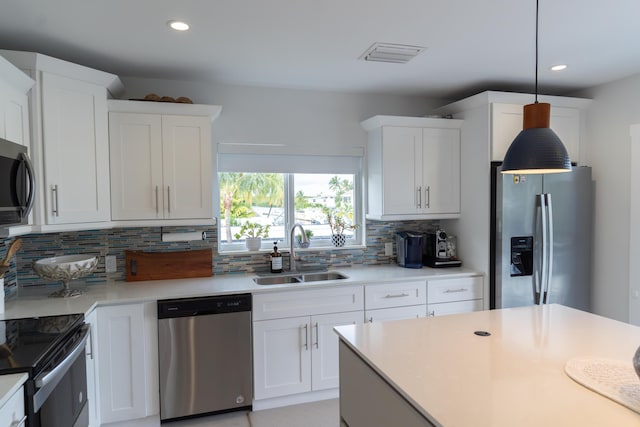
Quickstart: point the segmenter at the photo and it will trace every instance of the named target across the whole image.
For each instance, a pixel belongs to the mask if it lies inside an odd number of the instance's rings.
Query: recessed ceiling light
[[[175,21],[169,21],[168,24],[169,27],[177,31],[186,31],[190,28],[188,24],[182,21],[178,21],[174,20]]]
[[[563,64],[559,64],[551,67],[549,68],[553,71],[561,71],[566,69],[567,67],[567,65]]]

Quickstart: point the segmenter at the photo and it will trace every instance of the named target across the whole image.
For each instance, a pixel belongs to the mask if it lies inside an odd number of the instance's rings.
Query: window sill
[[[317,246],[306,248],[295,248],[295,253],[301,253],[323,251],[359,250],[366,250],[366,245],[346,245],[342,247],[328,246]],[[235,249],[225,250],[219,250],[218,255],[229,255],[252,254],[265,254],[267,255],[272,252],[272,249],[265,249],[267,248],[256,251],[250,251],[245,249],[239,250]],[[283,248],[279,248],[279,252],[289,257],[289,247]]]

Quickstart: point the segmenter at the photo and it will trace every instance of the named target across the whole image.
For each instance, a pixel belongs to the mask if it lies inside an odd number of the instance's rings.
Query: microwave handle
[[[24,214],[23,215],[25,218],[29,215],[33,207],[34,201],[35,200],[36,184],[35,175],[33,165],[29,157],[25,153],[21,153],[20,155],[25,164],[27,173],[29,180],[29,193]]]

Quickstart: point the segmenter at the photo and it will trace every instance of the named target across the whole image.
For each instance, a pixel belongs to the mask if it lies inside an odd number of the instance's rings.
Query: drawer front
[[[0,407],[0,427],[14,427],[23,425],[26,418],[25,416],[24,403],[24,396],[23,387],[20,387],[9,399],[1,409]]]
[[[363,310],[364,304],[363,287],[359,285],[339,286],[328,288],[285,291],[260,294],[253,294],[253,320],[262,320],[333,313]]]
[[[381,309],[369,310],[365,311],[365,322],[372,322],[385,321],[409,319],[414,318],[425,317],[427,312],[426,305],[417,305],[415,306],[396,307]]]
[[[452,314],[464,313],[483,310],[482,300],[468,300],[466,301],[462,301],[443,303],[431,304],[427,305],[427,316],[431,317]]]
[[[388,283],[374,284],[365,286],[365,307],[367,310],[374,309],[426,304],[426,280],[418,280],[414,281]]]
[[[483,299],[483,280],[481,276],[470,277],[451,279],[429,280],[427,287],[427,298],[428,304],[446,302]]]

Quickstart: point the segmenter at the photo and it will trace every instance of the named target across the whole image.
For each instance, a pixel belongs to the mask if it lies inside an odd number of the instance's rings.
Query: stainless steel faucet
[[[290,271],[297,271],[296,262],[296,256],[294,250],[294,232],[296,228],[300,229],[302,235],[301,240],[302,243],[307,243],[308,239],[305,231],[303,227],[300,223],[295,223],[292,227],[290,231]]]

